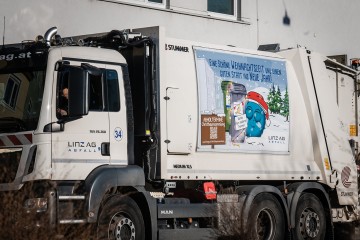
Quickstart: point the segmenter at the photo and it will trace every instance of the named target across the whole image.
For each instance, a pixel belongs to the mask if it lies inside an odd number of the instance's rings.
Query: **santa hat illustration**
[[[256,92],[252,91],[249,91],[246,97],[247,101],[251,101],[257,103],[263,110],[266,116],[267,121],[269,118],[269,111],[268,106],[264,99],[262,95]]]

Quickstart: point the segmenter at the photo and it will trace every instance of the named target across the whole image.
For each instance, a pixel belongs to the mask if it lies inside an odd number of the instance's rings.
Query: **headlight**
[[[43,212],[47,210],[48,200],[47,198],[33,198],[25,200],[24,205],[25,209],[31,211],[35,210],[37,212]]]

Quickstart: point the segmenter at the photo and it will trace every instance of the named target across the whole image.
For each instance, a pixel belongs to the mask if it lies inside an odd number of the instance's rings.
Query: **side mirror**
[[[87,72],[83,68],[74,66],[69,66],[68,95],[68,117],[73,118],[80,117],[88,114],[89,108],[89,93],[88,88],[89,84],[89,80]]]
[[[96,67],[89,64],[83,63],[79,66],[68,65],[67,63],[58,63],[56,67],[59,71],[58,87],[58,91],[64,94],[64,90],[68,90],[66,92],[67,96],[64,101],[64,95],[62,95],[62,103],[66,103],[64,108],[60,107],[59,109],[66,109],[65,114],[59,117],[64,122],[72,121],[81,117],[88,114],[89,109],[90,97],[90,79],[95,76],[101,78],[102,74],[102,70]]]

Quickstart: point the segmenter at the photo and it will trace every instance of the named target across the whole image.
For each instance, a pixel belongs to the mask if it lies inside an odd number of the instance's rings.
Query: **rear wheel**
[[[296,240],[321,240],[325,238],[326,230],[326,219],[324,209],[321,202],[314,194],[309,193],[305,193],[300,196],[298,206],[297,206],[295,218],[296,218],[295,227],[295,236],[294,236]]]
[[[285,221],[283,211],[281,206],[277,199],[273,195],[266,193],[258,194],[253,201],[250,212],[246,229],[249,230],[248,239],[269,240],[283,240],[285,237]]]
[[[138,206],[134,200],[129,197],[117,195],[112,197],[107,201],[103,207],[99,216],[98,224],[97,229],[97,239],[136,240],[145,240],[145,227],[142,215],[140,210]]]

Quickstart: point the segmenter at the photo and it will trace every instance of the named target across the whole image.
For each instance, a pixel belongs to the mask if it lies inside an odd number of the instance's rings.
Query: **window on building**
[[[164,6],[167,0],[116,0],[119,2],[126,2],[136,4],[148,6],[149,5],[157,7],[161,7]]]
[[[20,84],[20,81],[12,75],[10,75],[6,87],[3,101],[7,104],[10,108],[15,109],[16,104],[18,96]]]
[[[235,16],[235,4],[236,0],[209,0],[207,1],[208,5],[208,11],[211,12],[223,14],[231,15]]]

